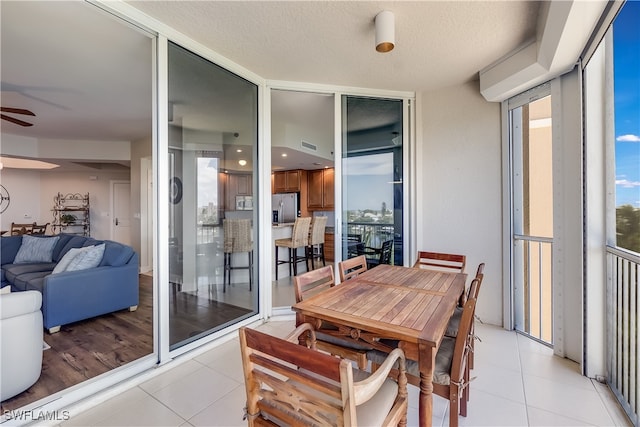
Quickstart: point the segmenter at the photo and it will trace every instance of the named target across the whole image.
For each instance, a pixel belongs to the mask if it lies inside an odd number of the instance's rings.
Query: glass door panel
[[[253,201],[257,166],[257,86],[204,59],[174,44],[169,44],[169,140],[170,198],[168,202],[170,223],[169,236],[170,308],[169,317],[171,350],[235,323],[256,313],[258,309],[258,284],[252,281],[257,275],[257,263],[253,263],[252,242],[256,242],[257,224]],[[246,244],[237,245],[236,230],[242,229],[229,224],[246,224],[242,237]]]
[[[393,241],[391,264],[402,265],[403,223],[403,101],[399,100],[343,96],[342,185],[342,260],[366,253],[370,266],[376,265],[381,255],[374,250],[380,249],[385,241]]]

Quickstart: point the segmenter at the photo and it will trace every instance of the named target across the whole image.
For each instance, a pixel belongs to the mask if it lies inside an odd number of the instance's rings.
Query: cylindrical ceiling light
[[[384,53],[391,51],[394,47],[395,43],[395,25],[393,12],[384,10],[375,17],[375,31],[376,51]]]

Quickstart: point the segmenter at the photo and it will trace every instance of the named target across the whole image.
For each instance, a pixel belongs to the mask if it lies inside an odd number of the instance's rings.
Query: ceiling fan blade
[[[4,115],[5,114],[0,114],[0,118],[19,125],[25,127],[33,126],[33,124],[8,116]]]
[[[31,116],[35,116],[35,114],[29,110],[16,108],[4,107],[0,107],[0,111],[9,113],[27,115]]]

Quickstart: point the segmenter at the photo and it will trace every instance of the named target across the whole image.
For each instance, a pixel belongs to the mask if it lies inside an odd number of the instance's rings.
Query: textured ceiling
[[[124,4],[135,8],[265,79],[404,91],[428,91],[477,79],[479,71],[534,37],[540,9],[539,2],[512,1],[382,2],[360,1],[288,1],[284,2],[242,1],[134,1]],[[35,138],[102,141],[133,141],[150,136],[152,107],[152,42],[149,35],[86,2],[74,1],[3,1],[0,6],[2,106],[30,109],[36,113],[33,127],[23,128],[0,120],[1,132]],[[374,16],[385,8],[395,13],[396,47],[391,53],[381,54],[374,50]],[[299,105],[287,106],[284,102],[275,113],[281,115],[321,117]],[[223,127],[215,127],[221,132],[244,132],[227,116]],[[175,102],[176,115],[189,106]],[[215,126],[214,114],[209,114],[208,126]]]
[[[410,91],[428,90],[449,86],[476,79],[479,71],[534,37],[539,9],[539,2],[513,1],[422,1],[416,2],[324,1],[131,1],[132,6],[157,19],[266,79],[307,82],[369,88]],[[376,52],[374,46],[374,16],[385,8],[395,13],[396,47],[392,52],[384,54]]]

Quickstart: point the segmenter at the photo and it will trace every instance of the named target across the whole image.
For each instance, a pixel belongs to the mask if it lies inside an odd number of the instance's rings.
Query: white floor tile
[[[467,408],[467,417],[459,416],[459,425],[464,426],[527,426],[526,404],[520,403],[478,390],[472,395]],[[448,418],[444,421],[446,426],[449,423]]]
[[[579,364],[570,360],[559,357],[552,354],[544,354],[533,352],[525,352],[520,354],[523,374],[526,374],[540,377],[589,390],[594,390],[593,386],[589,378],[581,375]]]
[[[202,368],[158,391],[152,395],[169,408],[185,419],[189,419],[240,385],[240,383],[207,367],[203,366]]]
[[[139,401],[148,397],[148,394],[138,387],[134,387],[110,399],[79,414],[71,413],[71,418],[60,425],[65,426],[85,426],[94,425],[110,417],[116,412],[131,405],[135,405]]]
[[[151,379],[141,384],[140,387],[141,388],[150,394],[152,394],[163,388],[168,386],[177,381],[179,381],[197,370],[202,368],[202,364],[194,360],[190,360],[180,364],[175,367],[158,375]]]
[[[528,407],[529,425],[532,426],[583,426],[590,426],[594,425],[581,420],[573,419],[558,414],[533,407]]]
[[[231,378],[239,383],[243,383],[244,377],[242,362],[240,355],[240,345],[238,340],[234,339],[215,348],[195,358],[195,360],[209,367],[215,371]]]
[[[184,424],[185,420],[172,411],[160,402],[149,395],[142,399],[138,400],[133,405],[125,405],[112,412],[111,416],[93,425],[97,426],[179,426]]]
[[[238,387],[197,414],[188,420],[194,427],[219,426],[233,427],[236,426],[247,426],[247,421],[243,420],[244,410],[246,403],[246,394],[244,385],[239,385]]]
[[[513,370],[501,368],[497,365],[493,364],[484,364],[480,366],[476,365],[475,369],[471,370],[470,375],[472,380],[470,384],[470,395],[472,399],[476,391],[481,391],[521,403],[525,403],[524,389],[521,372]]]
[[[524,374],[525,393],[527,405],[550,412],[596,425],[613,425],[613,421],[609,415],[600,397],[595,389],[590,390],[532,375]]]

